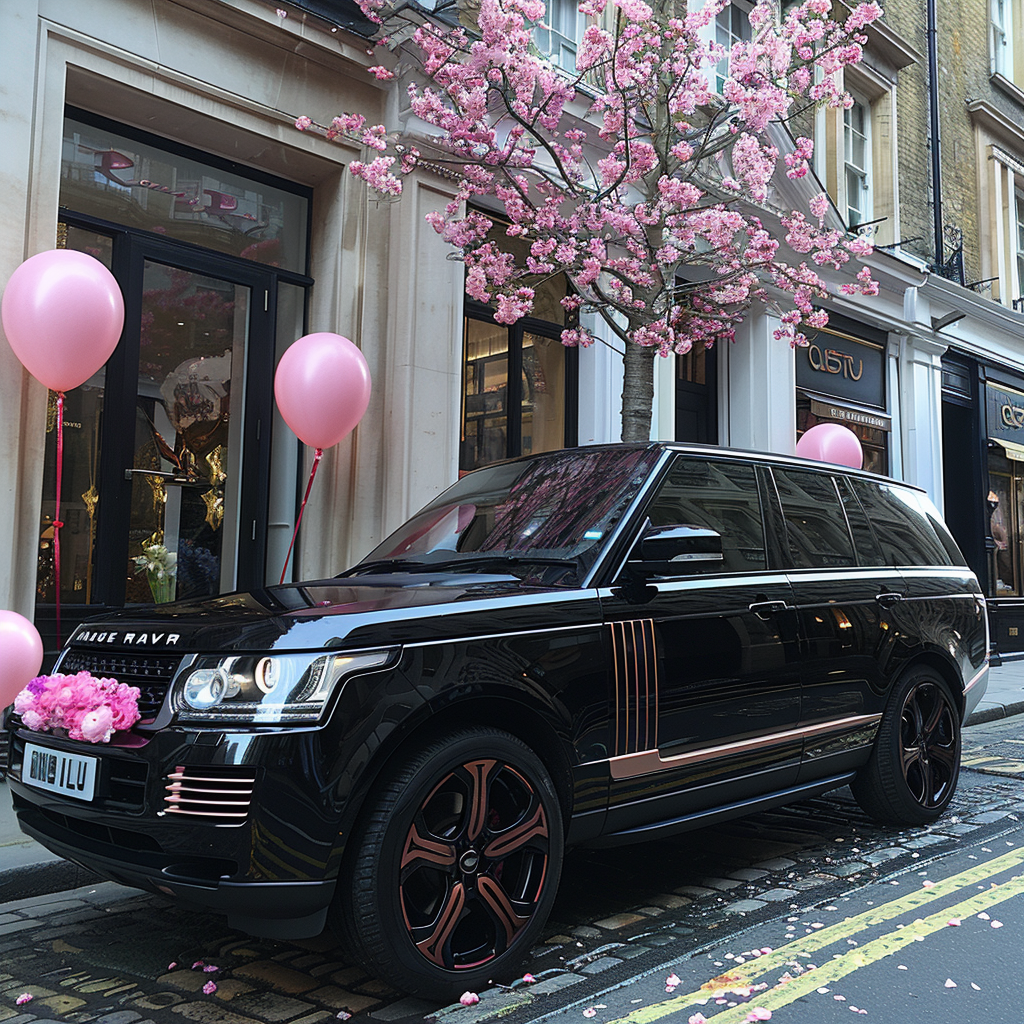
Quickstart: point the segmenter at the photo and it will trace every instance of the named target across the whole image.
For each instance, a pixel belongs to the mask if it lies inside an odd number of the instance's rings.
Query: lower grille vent
[[[242,825],[247,818],[255,782],[256,768],[229,766],[179,766],[167,776],[166,795],[164,799],[165,813],[185,817],[212,824]]]

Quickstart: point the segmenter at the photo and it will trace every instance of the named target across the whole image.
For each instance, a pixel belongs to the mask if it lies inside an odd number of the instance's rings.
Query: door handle
[[[124,472],[125,481],[131,481],[134,476],[154,477],[163,480],[166,485],[173,485],[185,487],[199,487],[208,488],[212,485],[207,481],[196,479],[190,479],[174,472],[128,468]]]
[[[766,619],[773,614],[783,612],[789,608],[786,602],[781,600],[764,600],[752,603],[748,606],[748,610],[758,616],[759,618]]]
[[[896,592],[881,592],[875,598],[876,602],[884,607],[889,607],[904,600],[904,596]]]

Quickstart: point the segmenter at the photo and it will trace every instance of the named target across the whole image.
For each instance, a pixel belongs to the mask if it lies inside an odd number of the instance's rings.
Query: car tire
[[[886,707],[869,761],[860,771],[851,786],[856,799],[864,811],[880,822],[902,825],[920,825],[932,823],[943,813],[953,797],[959,776],[961,749],[961,730],[959,706],[948,684],[931,669],[920,667],[910,671],[899,680]]]
[[[564,849],[562,817],[556,790],[541,760],[518,738],[498,730],[473,727],[442,738],[411,753],[378,786],[346,858],[348,869],[337,899],[336,927],[351,953],[369,971],[410,994],[446,1000],[510,976],[531,947],[545,921],[556,894]]]

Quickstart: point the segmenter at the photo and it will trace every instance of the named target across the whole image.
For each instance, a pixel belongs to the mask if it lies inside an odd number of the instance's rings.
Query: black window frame
[[[506,450],[503,458],[514,458],[522,455],[522,403],[523,339],[525,334],[532,334],[551,339],[561,344],[561,333],[565,326],[525,316],[511,325],[499,324],[494,317],[494,311],[491,307],[467,298],[464,304],[463,344],[460,371],[460,435],[459,474],[492,464],[488,462],[467,468],[463,466],[462,455],[463,430],[466,420],[466,396],[463,370],[466,362],[466,321],[475,320],[505,329],[508,335],[506,407],[504,411],[506,422]],[[576,446],[578,442],[579,381],[578,351],[575,347],[563,346],[565,355],[563,448]]]

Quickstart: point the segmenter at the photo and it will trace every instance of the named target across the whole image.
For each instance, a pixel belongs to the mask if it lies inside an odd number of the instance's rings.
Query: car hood
[[[73,647],[144,650],[161,653],[226,651],[303,650],[376,647],[535,628],[541,623],[549,625],[556,606],[560,625],[599,617],[594,591],[538,585],[507,575],[412,573],[390,573],[385,575],[327,579],[224,595],[199,601],[183,601],[108,614],[79,626],[69,642]]]

